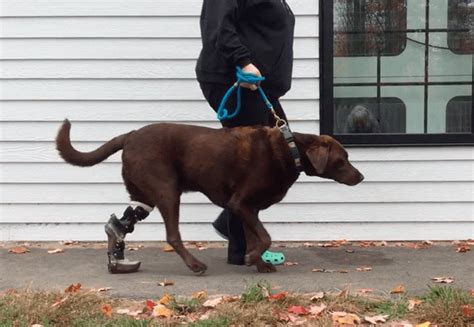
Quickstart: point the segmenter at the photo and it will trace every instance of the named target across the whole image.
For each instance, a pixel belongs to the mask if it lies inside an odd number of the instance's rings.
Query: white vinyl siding
[[[194,67],[200,49],[199,28],[200,0],[138,0],[134,1],[104,0],[2,0],[0,11],[0,240],[106,240],[103,225],[113,211],[119,216],[127,206],[128,197],[121,181],[120,154],[115,154],[103,163],[91,168],[77,168],[64,163],[55,150],[54,138],[62,120],[67,117],[72,121],[71,137],[75,146],[84,151],[91,150],[113,137],[153,122],[164,121],[219,127],[215,115],[204,100],[195,77]],[[260,214],[274,240],[329,240],[342,238],[356,240],[440,240],[474,238],[474,152],[472,147],[427,147],[381,148],[349,148],[350,158],[367,178],[362,184],[352,187],[302,175],[282,202]],[[308,133],[319,133],[319,29],[317,0],[287,0],[297,16],[293,88],[282,100],[293,130]],[[189,193],[182,196],[181,228],[185,240],[219,240],[210,224],[220,211],[201,194]],[[135,232],[126,238],[132,240],[165,240],[164,228],[159,213],[155,212],[138,225]]]

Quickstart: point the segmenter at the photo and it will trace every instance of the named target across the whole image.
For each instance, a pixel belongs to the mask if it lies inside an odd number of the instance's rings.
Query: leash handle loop
[[[241,107],[241,88],[240,84],[245,83],[257,85],[257,89],[266,106],[271,112],[276,121],[276,125],[280,130],[287,125],[286,121],[280,118],[276,113],[273,106],[269,100],[260,84],[266,78],[264,77],[255,75],[251,73],[247,73],[242,70],[238,65],[236,68],[236,76],[237,80],[227,91],[221,101],[218,108],[217,113],[217,117],[220,121],[232,119],[239,114]],[[229,110],[225,107],[228,100],[232,94],[237,88],[236,98],[236,105],[232,113],[229,115]]]

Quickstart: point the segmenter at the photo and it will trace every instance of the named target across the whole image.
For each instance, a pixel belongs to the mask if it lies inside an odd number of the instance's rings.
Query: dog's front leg
[[[270,236],[263,226],[258,217],[258,211],[233,199],[230,201],[229,206],[234,213],[241,219],[243,219],[244,225],[247,230],[245,234],[253,235],[250,243],[251,248],[247,250],[247,254],[245,256],[245,262],[248,266],[256,264],[261,260],[261,256],[271,245],[271,240]]]
[[[246,246],[247,250],[246,254],[248,254],[256,250],[257,246],[259,240],[256,234],[253,233],[247,225],[245,222],[243,225],[245,234],[246,242]],[[260,256],[256,263],[255,264],[259,273],[265,273],[276,272],[277,270],[275,266],[269,263],[264,262]]]

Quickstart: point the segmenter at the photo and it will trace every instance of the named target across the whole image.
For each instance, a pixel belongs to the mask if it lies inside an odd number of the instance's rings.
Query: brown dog
[[[87,153],[80,152],[73,148],[70,141],[70,122],[65,120],[57,136],[56,143],[60,154],[66,162],[79,166],[92,166],[101,162],[114,153],[122,149],[122,173],[124,182],[132,200],[158,207],[166,227],[167,241],[182,258],[188,267],[195,272],[204,272],[207,267],[190,254],[182,243],[178,227],[180,197],[183,192],[190,191],[203,192],[215,205],[228,208],[243,220],[247,244],[246,265],[256,264],[259,272],[275,272],[274,266],[263,262],[260,255],[271,246],[271,239],[258,217],[259,211],[281,201],[298,176],[288,145],[278,129],[265,127],[249,127],[214,129],[196,126],[172,124],[153,124],[114,138],[95,150]],[[348,155],[342,145],[331,137],[294,133],[295,142],[301,154],[301,162],[307,175],[328,178],[347,185],[355,185],[361,182],[364,177],[348,160]]]

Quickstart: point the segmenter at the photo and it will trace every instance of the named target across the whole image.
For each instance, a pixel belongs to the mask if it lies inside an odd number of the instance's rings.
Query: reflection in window
[[[406,43],[407,9],[406,0],[402,1],[398,0],[335,0],[334,5],[334,56],[339,57],[364,56],[374,56],[378,54],[385,56],[392,56],[400,54],[404,50]]]
[[[446,133],[467,133],[471,132],[471,125],[472,103],[472,97],[464,96],[460,96],[452,98],[448,103],[446,110]]]
[[[380,98],[380,103],[377,103],[377,98],[335,98],[335,127],[334,134],[377,133],[406,133],[406,109],[404,104],[399,98]]]
[[[454,52],[460,54],[470,54],[474,53],[474,0],[449,0],[448,7],[448,29],[450,30],[448,33],[448,47]],[[450,31],[452,30],[465,30],[463,31]]]

